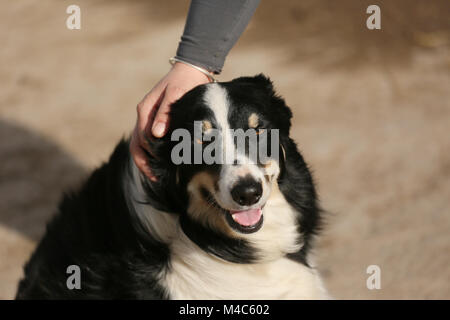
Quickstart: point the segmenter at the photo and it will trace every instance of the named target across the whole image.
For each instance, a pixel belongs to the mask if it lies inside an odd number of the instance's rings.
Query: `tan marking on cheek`
[[[213,179],[207,172],[202,172],[195,175],[188,184],[187,189],[190,195],[188,212],[195,218],[200,221],[204,220],[203,213],[208,206],[206,200],[200,191],[202,187],[206,189],[211,192],[213,185]]]
[[[213,229],[222,231],[226,234],[230,234],[231,230],[225,220],[222,212],[211,204],[200,192],[200,188],[203,187],[208,190],[212,194],[214,194],[215,182],[215,178],[210,174],[206,172],[200,172],[193,177],[189,183],[187,188],[190,194],[188,213],[191,217],[205,226]]]
[[[248,119],[248,124],[249,128],[256,128],[258,126],[259,122],[259,118],[257,114],[256,113],[252,113]]]
[[[199,194],[199,191],[202,186],[206,188],[207,189],[212,190],[212,186],[214,185],[214,180],[212,176],[206,172],[199,172],[194,176],[188,184],[187,189],[191,194]]]

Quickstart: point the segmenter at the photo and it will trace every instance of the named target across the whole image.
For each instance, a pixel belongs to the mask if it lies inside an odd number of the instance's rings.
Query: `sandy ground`
[[[273,79],[279,92],[285,97],[295,114],[293,135],[314,171],[323,207],[328,211],[326,227],[317,246],[318,263],[327,287],[336,298],[401,299],[450,299],[450,134],[450,5],[449,1],[265,1],[259,8],[248,29],[228,58],[221,80],[264,72]],[[63,190],[76,186],[89,171],[106,159],[119,138],[129,133],[135,122],[135,105],[168,69],[167,59],[174,54],[184,23],[188,1],[74,1],[22,0],[2,3],[0,13],[0,181],[0,298],[13,298],[25,262],[45,228],[45,222],[52,213]],[[375,2],[382,9],[382,30],[370,31],[365,28],[365,8]],[[82,30],[72,31],[65,28],[66,7],[75,2],[82,7]],[[366,267],[377,264],[381,269],[381,290],[367,290]]]

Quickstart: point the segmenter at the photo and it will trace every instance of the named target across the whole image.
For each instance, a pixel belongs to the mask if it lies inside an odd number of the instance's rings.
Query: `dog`
[[[59,206],[58,212],[49,223],[45,234],[24,269],[24,277],[19,284],[16,299],[327,299],[328,295],[313,261],[311,248],[321,225],[321,213],[312,176],[294,141],[289,136],[292,113],[281,97],[276,94],[271,80],[262,74],[252,77],[240,77],[229,82],[211,83],[195,87],[172,105],[168,133],[161,139],[147,138],[152,151],[148,155],[148,161],[157,181],[146,178],[137,168],[129,153],[129,141],[123,140],[117,145],[108,162],[93,172],[79,191],[65,195]],[[222,140],[216,153],[235,151],[236,143],[228,134],[234,129],[255,130],[258,139],[260,133],[276,130],[278,139],[268,138],[278,156],[269,155],[265,163],[235,160],[231,163],[209,163],[192,161],[193,155],[183,153],[184,163],[173,163],[174,150],[180,141],[174,138],[174,132],[193,134],[199,124],[203,136],[214,130]],[[68,286],[71,268],[79,268],[79,287]],[[212,142],[205,139],[190,139],[188,146],[204,149]],[[249,143],[243,152],[237,151],[241,160],[248,159]]]

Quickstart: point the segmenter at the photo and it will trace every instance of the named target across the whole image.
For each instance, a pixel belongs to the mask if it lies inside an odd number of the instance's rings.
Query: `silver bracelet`
[[[205,69],[192,64],[182,60],[175,57],[173,57],[169,59],[169,63],[172,65],[173,65],[177,62],[179,62],[189,66],[201,72],[206,75],[211,82],[217,82],[217,80]]]

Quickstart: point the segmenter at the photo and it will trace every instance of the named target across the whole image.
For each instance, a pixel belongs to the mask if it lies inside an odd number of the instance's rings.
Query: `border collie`
[[[148,180],[136,167],[130,155],[128,141],[120,141],[108,162],[93,172],[80,190],[65,196],[59,206],[58,213],[49,223],[45,234],[24,269],[25,277],[20,281],[17,299],[322,299],[328,296],[311,258],[312,241],[320,225],[320,211],[312,178],[307,166],[289,134],[292,114],[282,98],[276,95],[270,80],[262,75],[252,77],[242,77],[229,82],[207,84],[196,87],[172,105],[169,131],[163,139],[147,138],[153,153],[147,157],[157,181]],[[215,128],[227,142],[221,144],[222,150],[235,148],[235,141],[228,136],[231,129],[255,129],[258,133],[273,129],[278,129],[277,150],[280,156],[263,163],[240,162],[226,163],[174,163],[171,158],[176,142],[171,134],[178,128],[193,134],[195,122],[201,122],[204,134]],[[80,269],[81,287],[68,289],[68,266],[76,266]],[[208,142],[192,139],[192,145],[199,144],[205,149]]]

